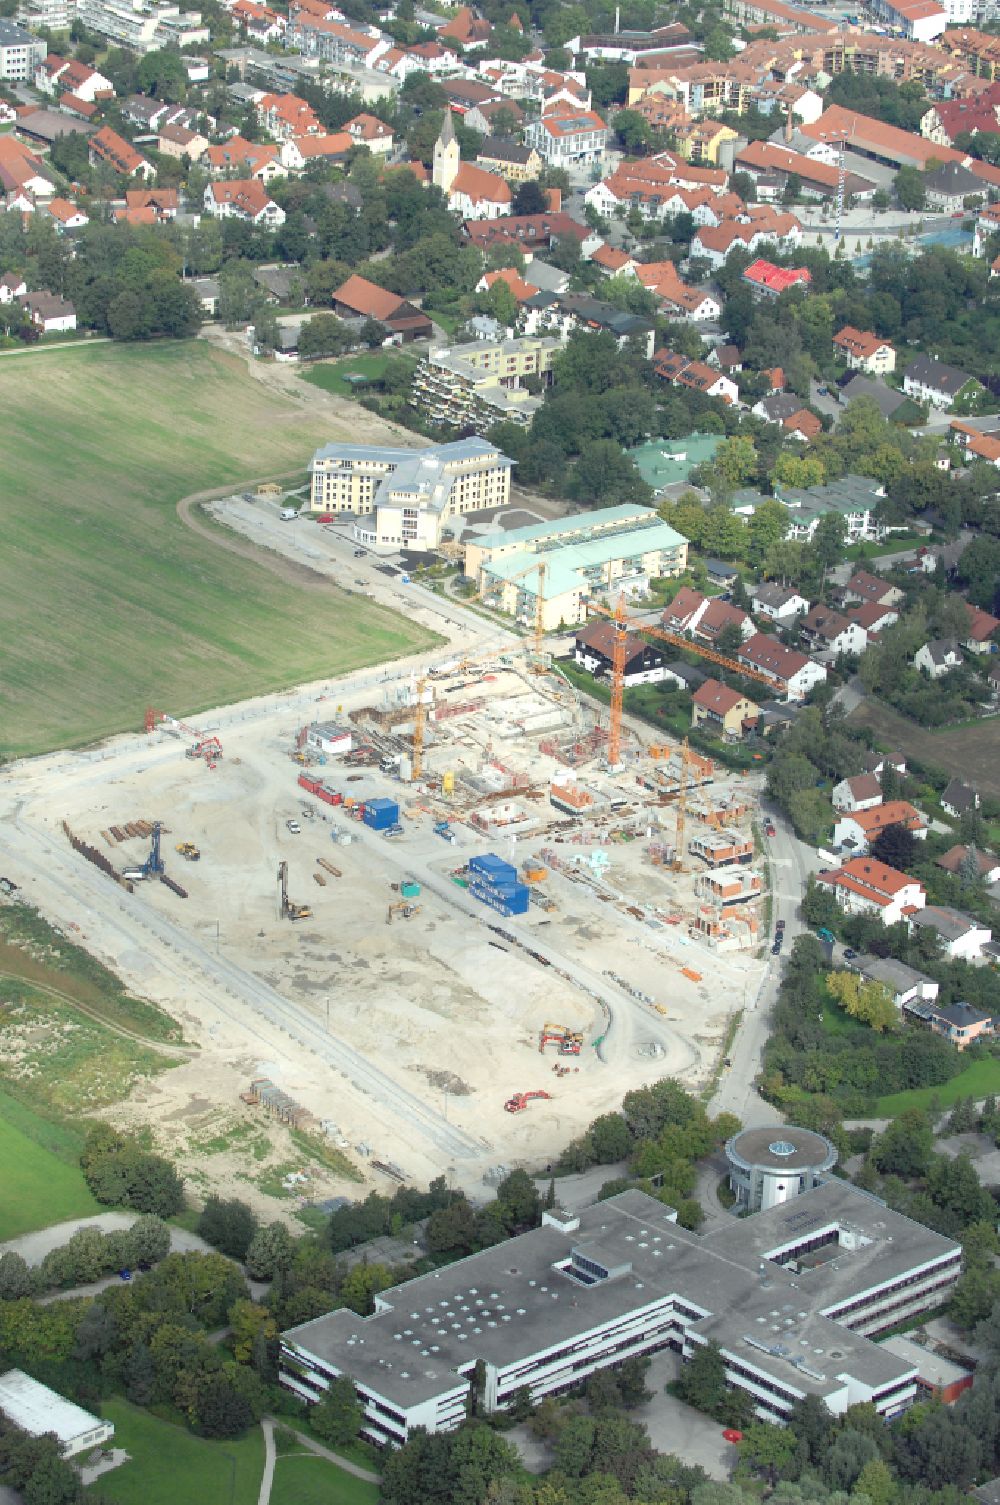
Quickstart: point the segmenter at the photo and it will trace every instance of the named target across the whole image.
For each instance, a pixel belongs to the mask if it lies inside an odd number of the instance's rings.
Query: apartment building
[[[508,504],[512,461],[484,439],[472,438],[419,450],[358,445],[330,444],[313,455],[310,510],[348,513],[358,517],[353,529],[356,539],[370,546],[429,550],[437,548],[448,520],[479,509],[497,509]]]
[[[15,23],[5,18],[0,18],[0,80],[9,83],[30,83],[34,81],[35,71],[45,58],[47,49],[44,41]]]
[[[917,1369],[870,1340],[901,1321],[941,1304],[961,1273],[961,1246],[891,1210],[845,1182],[832,1179],[741,1220],[725,1220],[699,1235],[678,1226],[675,1211],[638,1190],[629,1190],[572,1216],[555,1209],[544,1214],[542,1227],[381,1293],[367,1319],[341,1308],[282,1334],[281,1382],[309,1403],[321,1399],[334,1377],[350,1376],[364,1410],[361,1434],[378,1444],[402,1445],[419,1425],[431,1432],[453,1430],[465,1419],[473,1375],[481,1374],[480,1403],[487,1413],[503,1412],[524,1388],[535,1402],[579,1385],[588,1375],[630,1357],[670,1348],[686,1359],[710,1341],[722,1350],[728,1382],[749,1395],[760,1418],[781,1423],[799,1399],[812,1394],[837,1416],[853,1404],[869,1403],[887,1420],[905,1410],[917,1396]]]
[[[531,626],[540,610],[546,629],[586,622],[587,601],[646,593],[650,579],[682,574],[687,565],[687,540],[647,508],[625,504],[471,539],[465,542],[465,574],[486,590],[499,609]],[[545,567],[532,568],[535,558]]]
[[[608,136],[608,126],[596,112],[579,110],[561,106],[526,126],[524,134],[525,144],[536,149],[547,165],[565,167],[599,162],[605,152]]]
[[[543,387],[550,385],[555,357],[563,347],[558,337],[512,339],[499,342],[482,341],[453,348],[432,348],[419,365],[413,379],[413,396],[433,423],[464,427],[486,428],[499,421],[510,421],[527,428],[543,400],[525,388],[527,378],[537,378]]]
[[[179,6],[167,0],[133,0],[77,0],[77,15],[86,26],[112,43],[143,55],[170,45],[182,47],[210,41],[210,30],[203,25],[200,12],[182,12]]]

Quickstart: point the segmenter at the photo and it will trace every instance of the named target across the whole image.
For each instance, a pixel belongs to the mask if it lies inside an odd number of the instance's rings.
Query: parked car
[[[785,929],[786,923],[784,919],[778,919],[776,922],[776,930],[782,933]]]
[[[321,524],[328,524],[336,521],[336,514],[329,512],[324,512],[317,516],[316,521]]]
[[[365,550],[361,549],[355,549],[353,557],[357,558],[361,558],[365,557]]]
[[[297,820],[291,818],[286,820],[286,829],[292,834],[301,834],[301,826]]]
[[[769,819],[764,826],[764,834],[768,837],[774,837],[776,834],[776,829],[773,823]]]
[[[771,951],[772,955],[776,955],[780,954],[782,948],[780,942],[775,942],[772,946]]]
[[[856,959],[858,954],[856,950],[848,947],[844,952],[844,956],[845,960],[851,960]]]

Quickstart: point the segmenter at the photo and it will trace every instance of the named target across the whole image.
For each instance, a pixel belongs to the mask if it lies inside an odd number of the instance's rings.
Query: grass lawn
[[[243,363],[195,340],[176,344],[83,346],[0,363],[0,400],[6,417],[0,441],[0,514],[5,548],[0,556],[0,619],[4,629],[5,660],[0,702],[0,756],[32,755],[59,746],[87,744],[119,730],[141,729],[147,705],[187,717],[216,705],[342,672],[419,649],[434,639],[399,615],[358,596],[297,585],[191,531],[176,516],[176,503],[191,492],[304,469],[316,445],[340,437],[335,425],[251,379]]]
[[[91,1195],[75,1162],[81,1143],[71,1132],[38,1116],[24,1105],[0,1092],[0,1182],[5,1190],[0,1202],[0,1242],[67,1219],[91,1216],[103,1210]]]
[[[1000,1059],[986,1058],[970,1063],[960,1074],[943,1084],[933,1087],[905,1091],[878,1098],[875,1113],[880,1117],[894,1117],[909,1109],[928,1109],[935,1098],[943,1108],[953,1105],[959,1098],[972,1097],[978,1100],[987,1096],[1000,1094]]]
[[[121,1400],[108,1400],[101,1405],[101,1414],[115,1423],[115,1443],[130,1453],[130,1461],[101,1477],[87,1492],[121,1505],[222,1505],[256,1505],[264,1463],[264,1438],[259,1426],[237,1441],[213,1442],[198,1438],[190,1432]]]
[[[359,1479],[343,1471],[327,1460],[311,1454],[296,1453],[278,1457],[269,1505],[377,1505],[379,1498],[378,1486]]]
[[[363,396],[371,390],[370,383],[380,379],[389,364],[402,364],[415,371],[417,362],[414,358],[393,352],[378,351],[367,354],[357,354],[309,366],[301,373],[304,380],[336,396],[352,398]],[[369,384],[352,384],[347,377],[361,375],[368,378]]]

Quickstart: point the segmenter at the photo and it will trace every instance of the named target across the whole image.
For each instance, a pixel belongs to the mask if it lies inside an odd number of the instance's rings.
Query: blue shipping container
[[[468,865],[470,874],[480,880],[494,885],[515,882],[517,878],[516,869],[509,863],[492,854],[486,854],[483,856],[470,858]]]
[[[468,892],[480,902],[484,903],[502,915],[511,916],[526,913],[530,903],[530,891],[527,885],[512,883],[497,887],[474,878],[468,884]]]
[[[397,802],[384,798],[378,798],[366,801],[364,809],[364,823],[371,828],[377,830],[383,830],[399,822],[399,807]]]

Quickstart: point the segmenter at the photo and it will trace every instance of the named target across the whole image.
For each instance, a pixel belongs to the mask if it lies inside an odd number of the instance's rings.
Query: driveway
[[[737,1460],[736,1448],[724,1441],[720,1424],[665,1392],[664,1385],[678,1377],[681,1365],[680,1357],[671,1351],[654,1355],[646,1380],[647,1388],[654,1392],[652,1400],[630,1412],[630,1416],[646,1426],[651,1442],[660,1452],[673,1454],[689,1465],[700,1465],[711,1478],[721,1481],[728,1480]]]

